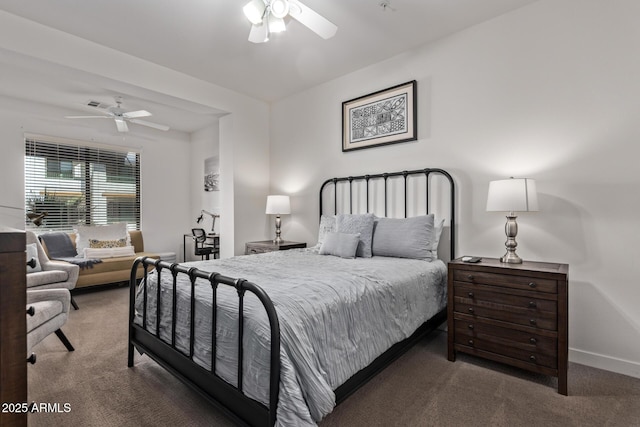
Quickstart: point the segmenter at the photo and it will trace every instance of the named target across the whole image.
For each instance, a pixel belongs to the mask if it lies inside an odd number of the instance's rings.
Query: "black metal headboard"
[[[443,169],[433,168],[426,168],[417,170],[344,177],[327,179],[322,185],[319,192],[320,204],[320,216],[325,213],[324,198],[324,191],[333,183],[333,214],[344,213],[354,213],[354,201],[356,205],[355,209],[361,212],[361,205],[364,204],[364,213],[372,212],[374,199],[380,198],[384,207],[384,216],[388,216],[389,200],[389,185],[391,181],[399,179],[404,190],[403,198],[404,206],[404,217],[408,216],[409,204],[412,199],[408,191],[409,186],[416,187],[413,178],[424,178],[424,195],[425,213],[432,213],[431,200],[433,190],[431,176],[443,176],[449,184],[450,246],[450,258],[455,259],[455,186],[452,176]],[[363,197],[360,187],[364,184],[364,195]],[[338,209],[341,201],[343,209]],[[382,182],[382,190],[378,184]],[[397,195],[393,193],[393,197],[397,199]],[[338,185],[343,182],[346,185]],[[348,195],[344,193],[348,191]]]

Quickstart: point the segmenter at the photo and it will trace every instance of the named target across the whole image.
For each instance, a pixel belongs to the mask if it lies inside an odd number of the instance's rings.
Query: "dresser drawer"
[[[461,337],[455,340],[456,345],[460,346],[484,351],[507,357],[529,363],[537,366],[541,366],[552,369],[557,369],[557,359],[555,355],[532,352],[512,347],[507,347],[479,338],[472,338],[464,339]]]
[[[462,270],[455,270],[453,279],[456,281],[505,287],[509,288],[527,290],[550,293],[557,293],[557,282],[554,280],[524,276],[492,273],[484,271]]]
[[[542,311],[535,308],[523,307],[507,303],[503,303],[488,301],[479,301],[474,299],[456,296],[454,300],[454,312],[468,315],[477,318],[485,318],[498,320],[515,324],[522,325],[549,330],[557,330],[557,313],[555,311]]]
[[[523,292],[516,295],[506,290],[508,292],[501,292],[499,288],[484,286],[476,286],[472,284],[464,283],[460,283],[455,285],[455,297],[467,299],[479,304],[487,305],[492,303],[512,306],[526,309],[530,312],[542,312],[557,313],[557,302],[555,298],[540,294]]]
[[[557,353],[557,335],[553,333],[542,334],[537,331],[521,330],[512,329],[507,326],[503,327],[471,319],[466,316],[457,315],[455,319],[455,332],[458,343],[467,344],[469,339],[478,339],[496,344],[502,347],[511,347],[526,351],[535,354],[540,354],[549,355],[554,357]]]

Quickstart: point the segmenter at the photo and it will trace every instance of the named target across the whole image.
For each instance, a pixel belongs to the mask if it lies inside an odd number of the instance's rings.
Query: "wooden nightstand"
[[[255,254],[276,251],[281,250],[285,250],[297,248],[306,248],[306,243],[301,242],[285,241],[279,244],[274,243],[272,240],[268,240],[264,241],[248,242],[245,245],[245,255]]]
[[[464,263],[459,259],[451,261],[448,266],[448,360],[455,361],[456,351],[462,352],[508,364],[539,373],[558,377],[558,393],[567,395],[568,335],[568,265],[525,261],[521,264],[504,264],[497,259],[484,258],[478,263]]]

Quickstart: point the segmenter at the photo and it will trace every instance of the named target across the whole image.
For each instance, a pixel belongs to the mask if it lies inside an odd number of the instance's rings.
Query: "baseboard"
[[[569,348],[569,361],[621,374],[637,378],[640,378],[640,363],[586,351]]]

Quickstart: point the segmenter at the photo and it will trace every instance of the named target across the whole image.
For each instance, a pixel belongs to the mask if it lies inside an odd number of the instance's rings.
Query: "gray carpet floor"
[[[557,395],[555,379],[463,355],[454,363],[446,360],[446,332],[436,330],[340,405],[320,423],[320,427],[351,426],[640,426],[640,379],[625,376],[573,363],[569,366],[569,397]],[[134,368],[127,368],[127,349],[128,289],[121,287],[77,294],[75,298],[81,310],[71,311],[69,321],[62,329],[75,347],[75,352],[68,352],[54,334],[35,347],[37,363],[29,368],[29,402],[59,404],[60,410],[28,414],[29,426],[193,426],[233,426],[229,420],[205,400],[145,356],[136,355]],[[69,412],[64,411],[64,404],[68,404]]]

